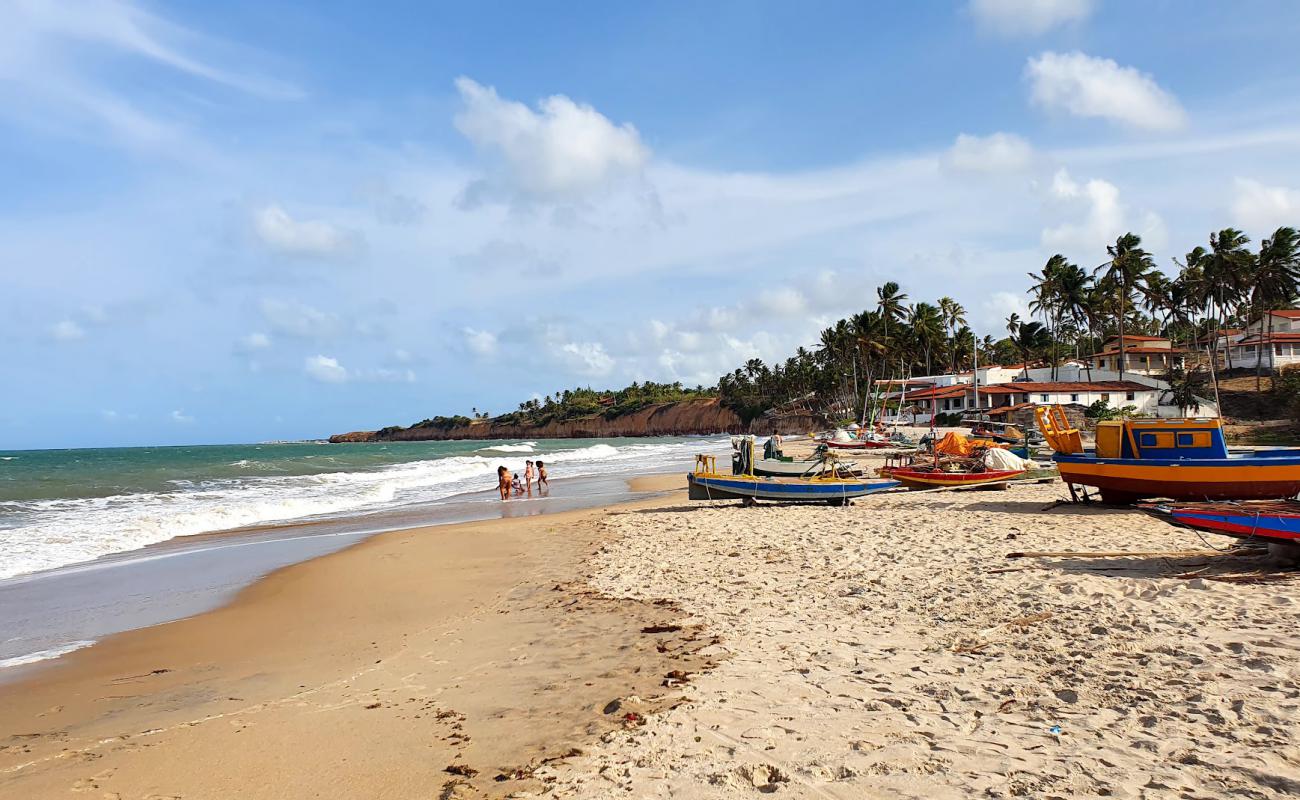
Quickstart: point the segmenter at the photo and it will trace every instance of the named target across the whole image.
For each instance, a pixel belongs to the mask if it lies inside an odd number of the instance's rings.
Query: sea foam
[[[530,451],[506,451],[493,455],[459,455],[385,466],[371,470],[328,472],[311,475],[269,476],[255,462],[245,467],[251,474],[235,478],[173,481],[171,490],[96,497],[9,502],[0,516],[0,579],[92,560],[109,554],[125,552],[180,536],[434,502],[459,494],[495,488],[494,472],[500,465],[522,473],[525,454],[545,461],[552,480],[571,476],[648,471],[682,462],[701,449],[721,447],[721,441],[692,441],[613,446],[605,443],[535,454],[535,442],[497,446],[504,448],[529,446]]]

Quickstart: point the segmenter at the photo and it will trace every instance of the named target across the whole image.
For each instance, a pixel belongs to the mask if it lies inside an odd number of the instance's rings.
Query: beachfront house
[[[1098,401],[1103,401],[1113,408],[1132,406],[1138,415],[1155,416],[1160,414],[1162,389],[1133,381],[1110,380],[1089,382],[1061,381],[1018,381],[979,387],[980,410],[994,418],[1014,409],[1037,405],[1076,405],[1089,406]],[[928,421],[928,411],[932,409],[941,414],[976,412],[974,385],[959,384],[909,392],[906,401]]]
[[[1261,364],[1265,369],[1273,370],[1292,364],[1300,364],[1300,309],[1284,309],[1272,311],[1251,322],[1245,329],[1225,336],[1221,339],[1217,348],[1221,367],[1245,368],[1254,369]]]
[[[1134,335],[1124,335],[1124,373],[1154,377],[1164,376],[1173,366],[1183,366],[1187,349],[1174,346],[1170,339],[1161,337]],[[1100,352],[1092,356],[1094,369],[1120,373],[1120,340],[1117,335],[1107,341]]]

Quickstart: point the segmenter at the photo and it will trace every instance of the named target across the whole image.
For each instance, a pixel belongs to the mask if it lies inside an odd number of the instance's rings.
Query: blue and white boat
[[[822,502],[842,506],[852,499],[901,486],[898,480],[861,478],[843,478],[834,476],[801,478],[758,476],[747,474],[717,474],[714,457],[700,455],[697,459],[697,470],[688,474],[689,498],[695,500],[713,500],[738,499],[748,505],[760,500],[782,502]]]

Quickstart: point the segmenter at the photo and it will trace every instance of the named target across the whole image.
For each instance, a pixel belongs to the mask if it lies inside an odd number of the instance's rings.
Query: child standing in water
[[[505,466],[499,466],[497,471],[498,477],[498,487],[501,500],[505,500],[509,499],[511,488],[512,476]]]
[[[547,473],[543,462],[539,460],[536,462],[537,472],[537,483],[539,491],[541,490],[544,484],[549,490],[549,483]]]
[[[531,494],[532,483],[534,478],[534,462],[531,460],[527,460],[524,477],[524,485],[529,494]]]

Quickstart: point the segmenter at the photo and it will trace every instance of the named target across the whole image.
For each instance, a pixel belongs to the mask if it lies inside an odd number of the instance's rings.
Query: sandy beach
[[[484,797],[746,797],[769,792],[792,797],[1282,797],[1300,790],[1297,586],[1258,556],[1224,552],[1231,540],[1200,537],[1129,510],[1063,505],[1064,486],[1028,484],[1001,491],[878,495],[846,508],[689,503],[681,491],[617,507],[383,534],[344,551],[278,571],[213,613],[108,638],[0,694],[0,796],[117,798]],[[1007,557],[1010,552],[1163,552],[1155,557]],[[635,488],[679,488],[680,476],[662,476]]]
[[[169,624],[119,634],[68,656],[24,682],[0,688],[0,797],[29,798],[79,796],[125,800],[180,798],[428,797],[498,795],[543,788],[530,772],[619,724],[625,713],[652,713],[675,699],[661,684],[667,672],[700,670],[698,631],[643,633],[681,614],[659,603],[596,597],[580,580],[582,564],[603,534],[600,509],[403,531],[379,536],[339,553],[285,568],[246,589],[225,608]],[[641,491],[681,483],[676,476],[639,481]],[[617,714],[603,712],[612,698],[642,697]]]
[[[1297,586],[1256,558],[1217,552],[1231,541],[1180,530],[1131,510],[1059,505],[1066,490],[1059,484],[1014,486],[1010,491],[875,496],[847,508],[673,506],[610,517],[611,539],[591,564],[590,583],[613,598],[669,598],[686,612],[681,620],[719,638],[716,670],[691,676],[686,703],[634,731],[613,733],[580,759],[547,770],[557,797],[741,797],[770,792],[797,797],[1282,797],[1300,792],[1300,750],[1297,746]],[[1203,551],[1166,557],[1007,559],[1014,551]]]

